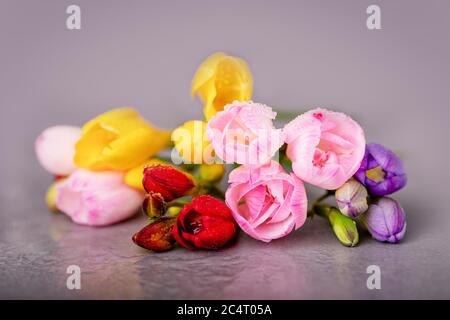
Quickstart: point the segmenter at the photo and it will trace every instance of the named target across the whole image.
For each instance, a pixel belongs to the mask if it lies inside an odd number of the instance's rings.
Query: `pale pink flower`
[[[57,186],[57,197],[56,202],[57,208],[67,214],[75,223],[93,226],[101,226],[113,224],[126,219],[134,215],[142,204],[144,197],[143,192],[128,186],[124,183],[124,173],[113,171],[107,171],[95,172],[82,169],[78,169],[67,179]]]
[[[293,174],[289,174],[285,172],[279,163],[272,161],[260,167],[250,166],[241,166],[231,172],[229,178],[231,184],[226,192],[226,203],[232,211],[233,216],[238,224],[247,234],[256,239],[266,242],[283,237],[290,233],[292,230],[297,229],[303,225],[307,216],[307,198],[304,186],[301,180]]]
[[[355,121],[345,114],[318,108],[304,113],[286,125],[283,131],[288,145],[286,154],[292,162],[292,167],[295,174],[304,181],[325,189],[333,190],[338,188],[354,175],[358,169],[364,156],[365,148],[365,139],[363,130]]]
[[[267,163],[270,159],[284,143],[284,138],[281,130],[274,127],[273,120],[276,116],[276,112],[273,112],[271,108],[265,105],[251,102],[240,102],[236,101],[231,104],[226,105],[223,111],[219,112],[210,119],[206,127],[206,133],[218,157],[228,164],[233,162],[241,164],[258,165]]]
[[[38,159],[41,164],[46,170],[55,175],[64,176],[68,175],[73,172],[76,168],[73,161],[76,142],[80,139],[82,132],[81,128],[72,126],[62,125],[50,127],[43,131],[38,137],[35,142],[35,151]]]

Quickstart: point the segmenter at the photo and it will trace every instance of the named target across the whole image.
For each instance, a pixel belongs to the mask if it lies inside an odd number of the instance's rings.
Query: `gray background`
[[[0,104],[1,108],[0,223],[0,298],[226,298],[230,299],[273,298],[450,298],[450,218],[448,198],[449,167],[448,163],[450,52],[450,1],[234,1],[2,1],[0,9]],[[320,105],[354,115],[365,129],[368,140],[384,143],[403,157],[409,177],[409,185],[393,197],[401,202],[407,214],[408,228],[406,237],[401,245],[386,245],[364,237],[358,247],[349,249],[340,245],[323,220],[314,220],[292,235],[269,244],[255,241],[241,233],[236,245],[218,252],[190,252],[180,248],[164,254],[153,254],[135,246],[129,237],[146,223],[143,215],[109,228],[90,228],[72,224],[64,215],[53,215],[46,210],[43,197],[51,178],[37,163],[33,149],[34,138],[46,127],[58,124],[80,125],[95,115],[114,107],[132,105],[154,123],[167,128],[175,127],[183,121],[202,117],[200,103],[189,98],[190,81],[198,65],[207,55],[220,50],[242,57],[248,61],[254,75],[254,99],[282,110],[301,110]],[[68,31],[65,25],[66,7],[74,2],[82,8],[82,31]],[[380,4],[382,11],[382,31],[369,31],[365,25],[367,5]],[[82,272],[82,290],[66,290],[66,267],[72,264],[80,265]],[[366,266],[378,264],[382,271],[382,290],[366,289]]]

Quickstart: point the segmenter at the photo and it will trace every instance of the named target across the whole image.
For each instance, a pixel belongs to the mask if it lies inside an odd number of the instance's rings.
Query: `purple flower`
[[[395,153],[379,144],[372,143],[366,145],[365,154],[360,167],[356,173],[355,176],[360,182],[366,186],[370,194],[377,196],[384,196],[392,193],[402,188],[406,185],[407,179],[402,162]]]
[[[398,202],[388,197],[384,197],[371,204],[367,212],[361,215],[361,220],[374,239],[384,242],[397,243],[404,237],[406,230],[406,217],[404,211]]]

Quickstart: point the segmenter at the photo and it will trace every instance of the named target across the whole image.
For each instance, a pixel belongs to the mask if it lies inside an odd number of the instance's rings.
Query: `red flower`
[[[132,237],[133,242],[137,245],[144,248],[158,252],[166,251],[171,250],[175,241],[172,230],[175,223],[176,218],[162,218],[155,222],[148,225],[138,232]]]
[[[167,202],[171,201],[177,198],[191,194],[196,187],[194,179],[188,174],[169,165],[152,165],[144,168],[143,186],[148,193],[160,193]]]
[[[204,249],[216,249],[222,247],[236,235],[237,227],[230,210],[223,202],[209,195],[202,195],[193,199],[192,203],[185,205],[177,218],[176,224],[173,229],[173,234],[176,241],[186,248],[191,249],[199,248]]]

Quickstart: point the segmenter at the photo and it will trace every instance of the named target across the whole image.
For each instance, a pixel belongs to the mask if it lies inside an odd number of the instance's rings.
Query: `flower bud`
[[[373,143],[366,146],[365,154],[360,167],[355,174],[355,176],[360,182],[364,184],[370,194],[377,196],[385,196],[401,189],[407,184],[407,177],[401,160],[395,153],[383,146],[378,144]]]
[[[165,215],[167,217],[177,217],[180,212],[182,209],[182,207],[176,206],[172,206],[168,208]]]
[[[201,180],[209,182],[217,182],[221,180],[224,174],[225,170],[225,168],[223,164],[203,164],[200,166],[199,175]]]
[[[341,212],[345,215],[351,218],[355,218],[368,209],[367,199],[368,195],[366,188],[359,182],[352,178],[345,183],[341,187],[336,190],[335,196],[337,204]]]
[[[154,158],[147,160],[139,165],[130,170],[126,172],[124,179],[124,182],[128,185],[132,187],[140,190],[145,191],[142,183],[143,179],[143,176],[144,168],[153,165],[161,164],[164,165],[164,164],[169,165],[165,162],[157,158]]]
[[[104,226],[113,224],[124,220],[134,216],[142,205],[144,198],[144,193],[129,186],[124,183],[124,173],[117,171],[93,171],[82,169],[78,169],[57,186],[57,196],[56,201],[57,207],[71,218],[73,222],[84,225],[95,226]]]
[[[205,132],[206,122],[198,120],[193,120],[185,123],[173,131],[171,137],[178,155],[182,158],[184,163],[190,164],[213,163],[215,156],[214,150]]]
[[[374,239],[384,242],[397,243],[404,237],[406,230],[406,216],[402,208],[399,203],[392,199],[387,197],[379,199],[370,205],[368,211],[361,216],[361,220],[362,222]]]
[[[236,222],[233,218],[231,211],[223,202],[209,195],[202,195],[193,199],[192,203],[185,205],[178,216],[173,232],[175,239],[179,244],[188,249],[208,249],[213,250],[222,247],[228,243],[236,236],[237,230]]]
[[[196,189],[196,184],[194,178],[190,175],[169,165],[152,165],[144,168],[143,186],[148,193],[158,193],[168,202],[181,197],[192,194]]]
[[[344,215],[340,213],[338,209],[331,207],[328,213],[328,218],[331,225],[336,236],[343,245],[353,247],[358,243],[359,239],[358,231],[357,229],[356,222]]]
[[[234,100],[245,101],[250,99],[252,95],[253,77],[248,65],[245,61],[238,57],[231,56],[218,52],[211,55],[204,60],[197,70],[192,80],[191,91],[192,96],[199,96],[204,103],[204,107],[203,111],[207,121],[219,111],[223,110],[225,105],[234,101]]]
[[[165,214],[166,210],[166,204],[161,194],[159,193],[149,192],[151,193],[147,194],[144,200],[143,205],[143,210],[146,215],[150,218],[156,218],[160,217]]]
[[[59,179],[55,181],[51,184],[51,185],[47,190],[45,197],[45,201],[48,208],[51,212],[55,212],[56,213],[60,211],[57,207],[57,188],[58,184],[62,182],[65,179]]]
[[[175,242],[173,235],[173,227],[176,220],[175,218],[163,218],[148,225],[138,232],[132,237],[133,242],[137,245],[144,248],[157,252],[161,252],[171,250]]]
[[[73,160],[75,151],[75,144],[80,138],[82,134],[81,128],[64,125],[60,125],[58,126],[50,127],[43,131],[36,140],[35,145],[35,149],[36,155],[40,163],[46,170],[55,175],[65,176],[69,175],[75,171],[76,167]]]

